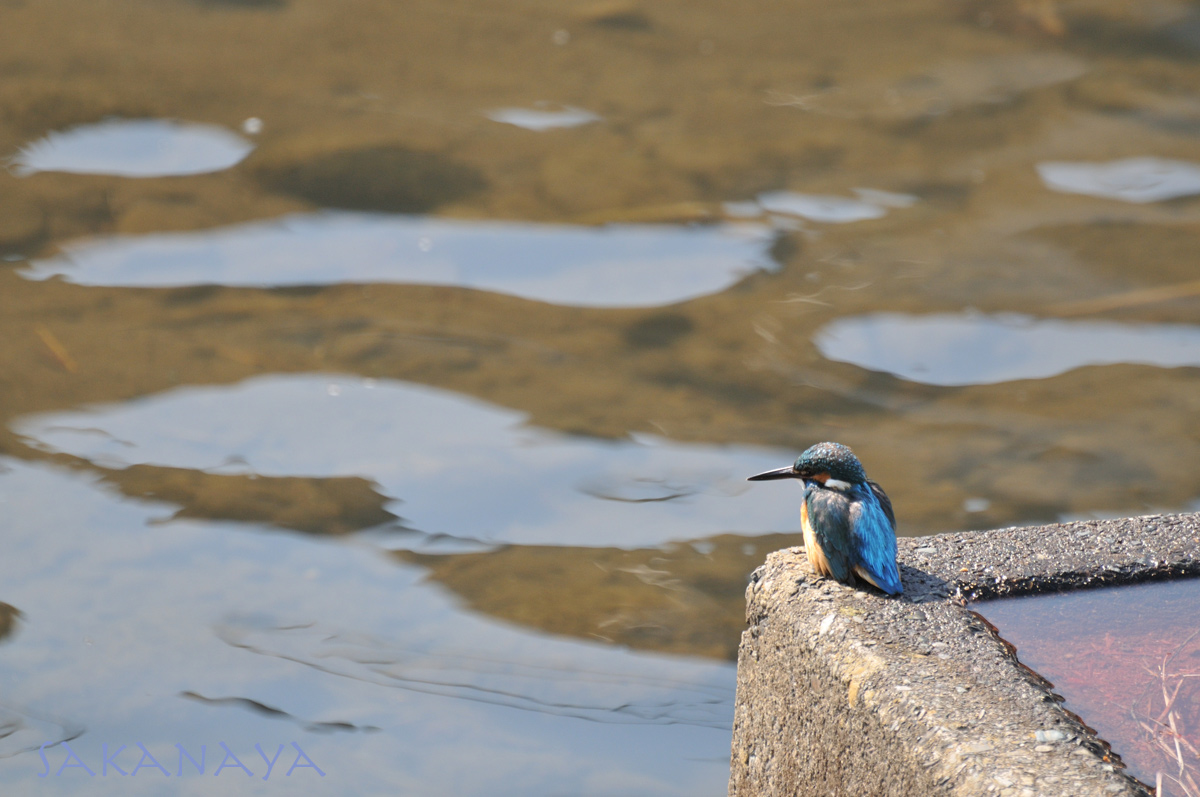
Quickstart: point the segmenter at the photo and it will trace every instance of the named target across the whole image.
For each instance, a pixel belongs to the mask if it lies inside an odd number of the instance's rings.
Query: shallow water
[[[1054,691],[1065,698],[1064,706],[1075,713],[1113,747],[1131,774],[1150,786],[1161,785],[1160,796],[1188,794],[1200,781],[1200,626],[1200,579],[1184,580],[982,602],[975,606],[1017,650],[1018,659],[1052,683]]]
[[[821,439],[850,444],[893,499],[902,535],[1196,507],[1200,494],[1199,368],[1200,108],[1195,8],[1187,4],[932,2],[793,4],[743,13],[723,3],[441,4],[203,0],[142,6],[53,0],[7,7],[0,101],[0,429],[0,656],[0,782],[23,790],[176,793],[178,745],[209,753],[206,775],[183,774],[191,792],[274,789],[255,744],[295,765],[295,741],[325,773],[295,769],[312,793],[720,794],[725,786],[736,652],[747,576],[772,549],[799,543],[796,485],[747,485],[744,476],[784,464]],[[125,771],[152,755],[134,778],[66,768],[62,739],[89,768],[122,745]]]

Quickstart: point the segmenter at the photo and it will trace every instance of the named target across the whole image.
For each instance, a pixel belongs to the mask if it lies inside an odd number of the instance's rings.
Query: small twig
[[[65,347],[53,334],[48,328],[43,325],[39,325],[33,329],[49,350],[58,363],[69,373],[76,373],[77,365]]]
[[[1168,300],[1200,295],[1200,280],[1148,289],[1141,289],[1125,293],[1090,299],[1073,301],[1051,305],[1045,309],[1054,316],[1073,316],[1093,314],[1105,311],[1161,302]]]

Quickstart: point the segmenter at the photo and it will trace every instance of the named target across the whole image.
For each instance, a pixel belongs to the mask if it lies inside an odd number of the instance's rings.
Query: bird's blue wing
[[[895,528],[895,517],[891,501],[882,488],[875,482],[868,479],[866,483],[869,489],[880,503],[881,507],[888,519],[893,532]]]
[[[863,569],[880,589],[890,594],[900,594],[903,590],[896,561],[897,547],[892,516],[885,508],[873,489],[869,489],[850,506],[849,516],[852,547],[854,558],[853,564]],[[886,509],[891,509],[890,500],[886,505]]]

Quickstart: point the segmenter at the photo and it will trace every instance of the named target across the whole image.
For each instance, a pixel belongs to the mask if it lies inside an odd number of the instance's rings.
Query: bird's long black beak
[[[764,472],[748,477],[748,481],[754,481],[773,480],[789,478],[800,478],[792,466],[781,468]]]

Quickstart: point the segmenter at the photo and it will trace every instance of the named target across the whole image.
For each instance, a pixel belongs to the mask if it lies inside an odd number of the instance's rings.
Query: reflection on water
[[[625,307],[665,305],[717,292],[757,270],[772,267],[766,250],[773,234],[759,224],[687,227],[618,225],[600,228],[552,226],[510,222],[468,222],[428,218],[345,213],[321,213],[200,233],[183,233],[101,239],[69,245],[62,256],[33,262],[26,274],[36,280],[59,274],[81,284],[161,287],[191,285],[275,286],[386,282],[465,286],[570,306]]]
[[[107,469],[141,464],[208,471],[243,472],[272,477],[366,478],[396,500],[387,508],[419,532],[498,543],[637,547],[731,531],[761,533],[795,527],[797,494],[782,490],[735,501],[747,489],[743,477],[782,455],[778,450],[674,443],[654,437],[612,442],[556,434],[523,425],[524,414],[419,385],[333,375],[263,376],[229,387],[184,388],[125,404],[21,419],[13,428],[47,449],[85,458]]]
[[[99,761],[100,746],[141,743],[157,755],[173,755],[177,742],[192,751],[224,741],[235,751],[286,744],[295,739],[329,777],[306,781],[305,794],[385,793],[496,794],[544,793],[548,782],[569,793],[702,794],[724,779],[735,676],[731,664],[630,652],[602,644],[565,640],[482,619],[461,609],[444,591],[423,582],[423,569],[398,562],[366,544],[324,544],[305,537],[251,534],[225,524],[185,519],[153,528],[155,506],[119,500],[91,480],[51,468],[16,463],[0,477],[0,494],[9,510],[0,519],[7,555],[0,560],[4,597],[30,610],[18,644],[6,646],[0,693],[22,700],[4,709],[6,718],[20,713],[25,730],[4,740],[7,754],[87,731],[72,747],[86,762]],[[0,784],[20,784],[44,769],[36,751],[0,769]],[[47,794],[79,793],[69,773],[38,783]],[[249,701],[318,726],[307,731],[278,713],[245,710]],[[381,729],[378,733],[325,733],[329,726]],[[229,778],[225,793],[249,793],[247,783]],[[46,751],[55,768],[64,754]]]
[[[729,534],[647,548],[576,547],[509,545],[494,550],[428,554],[402,550],[394,552],[399,559],[427,567],[430,577],[462,597],[471,608],[513,622],[553,633],[609,642],[638,649],[736,660],[738,640],[745,624],[744,595],[748,573],[760,564],[766,552],[803,543],[800,534],[794,533],[750,537]]]
[[[341,535],[397,521],[396,516],[386,508],[392,501],[378,492],[378,485],[361,477],[272,477],[251,473],[213,473],[187,468],[160,467],[151,465],[134,465],[111,469],[99,469],[105,480],[129,497],[164,502],[181,507],[171,518],[199,518],[268,524],[281,528],[313,534]]]
[[[1187,162],[1145,157],[1102,163],[1043,162],[1037,165],[1038,172],[1048,188],[1068,193],[1082,194],[1137,203],[1153,202],[1200,194],[1200,165]]]
[[[1141,363],[1163,367],[1200,366],[1200,327],[1180,325],[1123,324],[1114,322],[1037,320],[1017,315],[985,316],[979,314],[912,316],[882,313],[869,316],[834,320],[817,333],[816,343],[824,357],[890,373],[911,381],[936,385],[989,384],[1015,380],[1048,378],[1082,366],[1124,363]]]
[[[886,215],[888,206],[906,206],[915,201],[914,197],[879,191],[864,191],[858,200],[835,196],[808,195],[784,191],[761,194],[757,198],[757,204],[767,212],[797,216],[813,221],[832,223],[846,223],[881,218]]]
[[[17,627],[21,614],[20,610],[4,602],[0,602],[0,641],[12,634]]]
[[[491,111],[486,114],[488,118],[494,121],[512,125],[535,131],[541,131],[559,128],[575,127],[597,121],[601,118],[597,115],[583,109],[567,106],[559,109],[541,108],[528,109],[522,108],[502,108]]]
[[[110,175],[139,178],[199,174],[226,169],[242,161],[255,147],[236,134],[219,126],[151,119],[113,120],[51,133],[41,140],[23,146],[13,160],[16,173],[26,176],[38,172],[59,172]]]
[[[1066,698],[1065,707],[1081,716],[1122,757],[1130,773],[1148,785],[1163,785],[1160,796],[1192,794],[1200,783],[1200,616],[1195,609],[1200,602],[1200,578],[985,602],[976,607],[1016,649],[1021,661],[1053,683],[1054,691]]]

